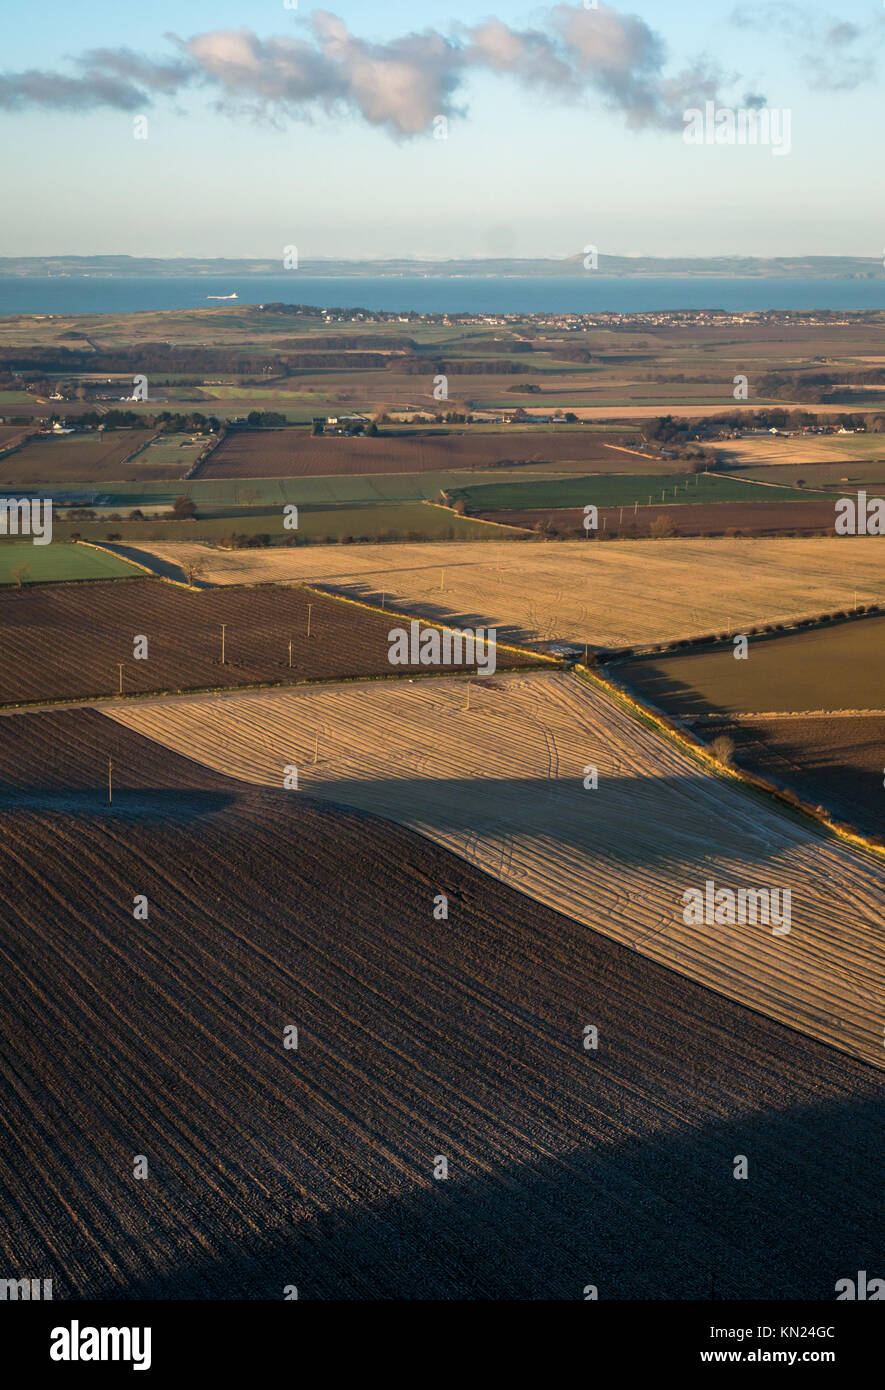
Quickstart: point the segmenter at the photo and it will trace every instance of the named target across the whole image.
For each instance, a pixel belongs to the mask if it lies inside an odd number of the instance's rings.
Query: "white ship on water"
[[[216,295],[206,295],[207,300],[216,300],[221,301],[238,300],[238,293],[236,292],[226,296]]]

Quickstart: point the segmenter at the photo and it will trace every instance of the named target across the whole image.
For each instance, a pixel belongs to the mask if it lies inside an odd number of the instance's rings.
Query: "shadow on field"
[[[807,719],[713,723],[699,732],[708,742],[724,732],[735,744],[735,764],[763,776],[785,790],[791,791],[810,804],[822,806],[831,816],[860,830],[864,834],[885,838],[885,797],[883,793],[882,770],[885,765],[885,716],[855,717],[827,720]],[[834,729],[844,733],[844,741],[829,745],[814,739],[833,735]]]
[[[94,819],[126,818],[150,821],[183,821],[206,816],[223,811],[237,800],[236,795],[217,792],[169,788],[149,791],[139,788],[115,787],[111,799],[106,785],[104,789],[86,790],[50,790],[43,788],[0,791],[0,813],[34,812]]]
[[[180,566],[164,559],[149,551],[145,551],[131,545],[103,541],[102,548],[124,560],[129,560],[144,567],[160,577],[187,584],[196,589],[204,589],[216,587],[209,581],[198,578],[188,579]]]
[[[882,1275],[883,1073],[727,999],[546,908],[415,833],[317,799],[234,783],[89,710],[0,719],[2,782],[58,806],[63,795],[93,807],[111,754],[120,788],[158,806],[226,804],[223,813],[192,820],[0,815],[0,1109],[0,1234],[8,1275],[54,1277],[54,1298],[279,1299],[292,1283],[304,1299],[579,1299],[589,1283],[602,1297],[709,1299],[714,1276],[718,1298],[832,1298],[837,1278]],[[150,1180],[132,1181],[132,1155],[150,1156]],[[633,824],[653,842],[656,822],[632,806]],[[280,1047],[281,1026],[297,1020],[299,1048]],[[149,917],[132,921],[132,894],[150,896]],[[599,1050],[584,1051],[582,1028],[598,1022]],[[450,916],[441,923],[431,910],[439,891],[449,896]],[[451,1165],[448,1181],[432,1180],[434,1157],[443,1154]],[[733,1179],[735,1155],[747,1155],[749,1179]],[[834,908],[834,930],[852,927]]]
[[[845,1106],[825,1105],[782,1113],[759,1113],[665,1135],[495,1170],[491,1151],[489,1172],[463,1171],[452,1152],[448,1181],[432,1180],[432,1147],[412,1190],[397,1201],[371,1202],[303,1220],[275,1213],[279,1225],[257,1239],[230,1234],[208,1188],[200,1211],[218,1254],[206,1262],[187,1261],[167,1275],[128,1287],[97,1289],[95,1297],[147,1299],[282,1299],[285,1286],[295,1284],[301,1299],[582,1299],[585,1285],[596,1285],[600,1299],[710,1299],[758,1299],[834,1299],[837,1279],[856,1276],[859,1269],[882,1274],[883,1221],[876,1167],[883,1137],[883,1110],[880,1101]],[[735,1155],[749,1159],[748,1180],[733,1178]]]
[[[732,712],[728,707],[715,705],[708,692],[702,693],[694,686],[678,679],[674,673],[679,667],[680,653],[652,662],[641,662],[618,665],[613,674],[629,689],[667,714],[680,716],[709,715],[729,716]],[[729,651],[723,655],[732,662],[733,654]],[[713,652],[711,657],[723,656],[722,652]],[[738,670],[737,679],[742,674]]]
[[[357,581],[338,584],[323,582],[315,585],[324,592],[379,607],[383,597],[386,612],[408,625],[408,619],[416,618],[456,628],[487,628],[491,621],[488,613],[484,614],[452,609],[443,603],[416,599],[392,599],[390,594],[381,587]],[[540,636],[537,632],[515,626],[498,624],[495,629],[499,642],[535,648],[539,642],[554,639]],[[433,568],[444,568],[442,564]],[[561,632],[556,636],[565,637]]]
[[[432,838],[455,837],[463,857],[519,888],[519,871],[511,864],[514,836],[525,845],[533,842],[582,853],[586,869],[598,862],[632,875],[637,866],[662,866],[707,877],[719,854],[747,866],[766,865],[797,849],[797,816],[734,783],[726,784],[705,771],[679,776],[638,776],[623,772],[608,775],[600,771],[596,789],[585,789],[580,775],[565,777],[554,771],[547,777],[462,778],[410,777],[408,764],[403,761],[403,779],[339,778],[311,785],[312,764],[304,767],[303,792],[295,794],[314,804],[344,807],[425,833],[423,827],[432,827]],[[809,819],[802,817],[800,833],[825,834]],[[587,764],[604,754],[588,739]]]

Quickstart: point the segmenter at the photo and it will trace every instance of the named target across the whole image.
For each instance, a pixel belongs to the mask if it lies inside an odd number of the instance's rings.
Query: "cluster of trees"
[[[288,304],[281,302],[272,302],[259,306],[260,311],[270,315],[294,316],[321,319],[324,312],[320,307],[296,304]]]
[[[178,520],[195,518],[197,509],[194,500],[187,496],[180,496],[175,499],[169,518]]]
[[[95,411],[85,412],[77,416],[77,424],[85,429],[102,425],[108,430],[137,428],[144,429],[154,429],[161,433],[209,434],[218,432],[224,425],[217,417],[205,415],[197,411],[184,414],[164,411],[155,415],[141,414],[131,410],[111,410],[104,414]],[[59,420],[60,416],[54,412],[49,420]],[[280,417],[284,424],[286,417]]]
[[[87,351],[55,347],[28,347],[11,350],[0,346],[0,368],[16,379],[34,384],[48,385],[48,375],[74,379],[86,373],[121,374],[128,377],[143,373],[158,379],[171,376],[183,377],[199,384],[206,376],[227,375],[239,378],[266,375],[269,371],[283,375],[299,369],[330,367],[357,367],[381,369],[398,359],[387,353],[364,351],[349,353],[323,349],[316,345],[313,350],[291,357],[265,351],[245,352],[234,346],[182,346],[159,342],[146,342],[138,345]]]
[[[246,417],[247,423],[252,428],[285,427],[288,423],[286,415],[281,412],[252,410]]]
[[[644,425],[643,431],[647,439],[660,438],[655,432],[659,427],[697,434],[699,428],[706,431],[719,432],[731,430],[766,429],[776,428],[791,431],[819,426],[874,430],[880,433],[885,427],[885,415],[870,416],[856,412],[844,412],[821,415],[803,409],[789,410],[775,406],[752,410],[732,411],[708,417],[701,425],[667,416]]]
[[[719,466],[719,457],[715,450],[705,449],[693,442],[689,442],[689,436],[697,433],[697,423],[681,420],[675,420],[671,415],[650,421],[644,428],[644,436],[647,442],[656,443],[674,453],[678,460],[689,465],[691,471],[698,472]]]
[[[559,360],[577,363],[589,363],[594,360],[593,354],[587,349],[576,345],[567,345],[560,349],[557,349],[553,355]]]
[[[481,358],[469,359],[446,359],[417,356],[410,357],[391,357],[386,363],[387,369],[403,375],[420,376],[443,374],[449,376],[468,375],[517,375],[533,368],[517,362]]]
[[[192,498],[180,495],[173,503],[172,509],[164,515],[166,520],[187,520],[196,517],[197,508]],[[86,507],[69,507],[64,516],[65,521],[94,521],[99,519],[95,509]],[[133,508],[125,519],[134,523],[149,520],[140,508]],[[118,512],[109,513],[105,520],[118,522],[123,519]]]
[[[758,380],[757,387],[760,394],[777,399],[789,399],[819,403],[845,399],[851,392],[837,391],[837,387],[856,388],[885,386],[885,369],[871,369],[859,372],[795,373],[791,374],[769,373]]]
[[[650,421],[644,427],[643,432],[647,441],[663,444],[679,444],[684,443],[689,432],[694,430],[692,423],[685,420],[675,419],[670,414]]]
[[[469,424],[474,423],[474,415],[454,409],[444,413],[436,413],[432,418],[432,424]],[[376,416],[377,424],[390,426],[395,423],[391,416],[385,411]],[[400,438],[408,432],[398,428],[397,433]]]
[[[353,436],[377,437],[379,433],[378,425],[374,419],[366,424],[358,420],[348,424],[348,433]],[[321,436],[325,433],[323,422],[316,419],[313,424],[312,431],[313,436]]]
[[[390,367],[401,358],[388,352],[365,351],[346,351],[316,350],[309,352],[303,352],[294,357],[290,356],[274,359],[274,364],[283,375],[300,370],[328,368],[337,368],[371,370],[380,370]]]
[[[294,546],[297,542],[297,538],[292,534],[282,537],[275,537],[268,533],[256,533],[252,534],[232,532],[230,535],[220,538],[219,543],[224,547],[235,550],[244,549],[266,548],[276,545],[283,545]]]

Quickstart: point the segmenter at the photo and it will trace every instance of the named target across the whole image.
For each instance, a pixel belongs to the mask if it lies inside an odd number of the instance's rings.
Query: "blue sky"
[[[638,48],[613,77],[609,59],[570,85],[513,67],[503,72],[468,32],[494,15],[510,35],[538,34],[545,53],[560,52],[565,25],[590,23],[581,6],[480,5],[467,0],[327,4],[348,31],[348,57],[335,56],[336,94],[346,66],[348,95],[325,104],[265,92],[263,59],[231,108],[231,89],[218,83],[219,31],[251,31],[257,44],[282,35],[317,46],[312,7],[194,0],[132,7],[44,0],[38,11],[22,7],[6,17],[0,83],[5,195],[0,230],[0,254],[277,255],[294,243],[302,256],[567,255],[591,243],[606,252],[657,255],[884,254],[885,202],[878,170],[882,123],[880,84],[885,9],[853,0],[839,6],[746,5],[716,0],[689,9],[659,1],[611,7],[606,22]],[[402,135],[399,124],[423,121],[423,73],[432,81],[435,59],[418,59],[419,90],[390,117],[376,115],[379,77],[365,97],[361,51],[349,38],[382,45],[428,29],[474,52],[474,61],[449,63],[448,139],[436,141],[427,125]],[[766,147],[688,146],[674,117],[703,90],[700,74],[713,83],[717,107],[742,107],[748,96],[791,114],[791,150],[781,158]],[[144,86],[145,103],[128,96],[72,109],[54,104],[53,85],[97,68],[76,59],[99,47],[198,69],[171,92]],[[169,37],[210,36],[186,52]],[[36,99],[24,73],[48,74]],[[134,139],[133,120],[146,114],[148,139]],[[653,90],[655,117],[636,116]],[[327,45],[319,82],[330,84]]]

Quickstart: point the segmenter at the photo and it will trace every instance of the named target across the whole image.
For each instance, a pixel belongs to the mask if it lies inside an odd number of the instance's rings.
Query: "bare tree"
[[[205,560],[201,557],[196,556],[183,559],[179,562],[186,581],[192,587],[196,585],[198,581],[202,579],[205,574]]]
[[[709,746],[709,750],[718,761],[727,767],[734,767],[735,742],[732,737],[726,734],[721,734],[712,740]]]

